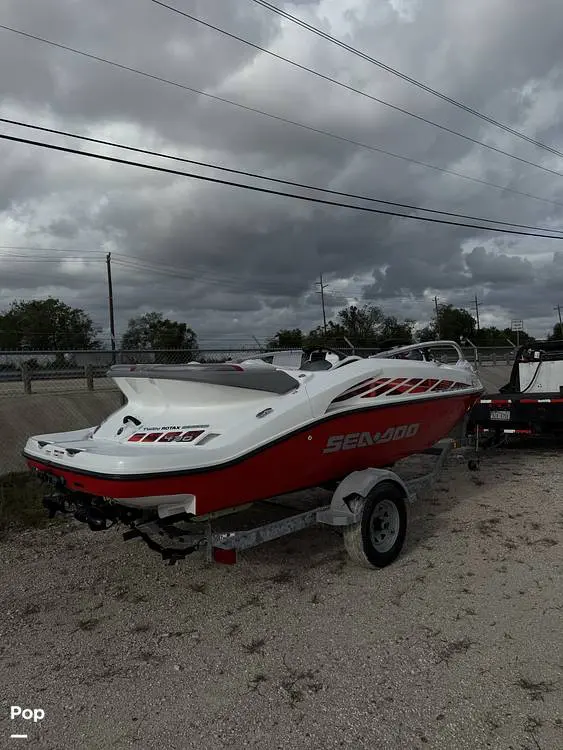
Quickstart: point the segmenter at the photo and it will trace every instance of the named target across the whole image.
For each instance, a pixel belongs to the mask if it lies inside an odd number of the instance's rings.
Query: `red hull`
[[[88,474],[71,471],[28,457],[30,467],[52,474],[65,480],[68,489],[102,497],[125,498],[171,495],[188,493],[195,495],[198,515],[338,480],[355,470],[389,465],[411,454],[425,450],[449,433],[471,407],[477,398],[479,394],[456,396],[346,413],[311,425],[242,458],[207,470],[135,477],[118,477]]]

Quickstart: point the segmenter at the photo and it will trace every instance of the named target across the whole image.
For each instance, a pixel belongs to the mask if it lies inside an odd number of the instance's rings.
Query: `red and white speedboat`
[[[484,391],[480,381],[455,342],[433,342],[391,350],[369,358],[350,356],[331,350],[275,353],[234,363],[177,365],[116,365],[109,372],[128,401],[98,426],[70,432],[30,436],[23,452],[29,464],[44,479],[58,483],[70,495],[96,499],[97,507],[116,509],[157,512],[159,516],[185,513],[192,518],[302,489],[330,484],[357,470],[390,466],[404,457],[428,449],[452,430]],[[452,349],[458,362],[447,364],[428,358],[428,351]]]

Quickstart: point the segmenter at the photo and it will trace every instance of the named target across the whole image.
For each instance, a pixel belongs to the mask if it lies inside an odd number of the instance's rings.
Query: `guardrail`
[[[0,394],[3,384],[13,384],[20,383],[24,394],[29,394],[33,392],[32,383],[38,381],[51,381],[60,383],[62,381],[83,381],[85,389],[91,391],[95,390],[95,381],[105,380],[109,385],[106,375],[108,370],[108,366],[96,366],[87,364],[82,367],[63,369],[50,369],[30,368],[22,365],[19,370],[0,370]],[[18,391],[10,391],[14,393]]]
[[[23,366],[18,370],[4,370],[0,369],[0,382],[21,382],[37,380],[49,380],[72,379],[82,378],[88,380],[89,377],[98,378],[105,377],[109,368],[105,366],[98,366],[86,365],[82,367],[63,369],[27,369]]]
[[[245,354],[252,355],[259,350],[249,348],[233,350],[228,349],[193,352],[186,350],[118,350],[114,352],[110,350],[52,351],[0,351],[0,396],[27,394],[35,392],[57,392],[82,390],[117,389],[115,383],[106,376],[112,364],[132,364],[155,363],[178,364],[196,360],[211,362],[219,362]]]

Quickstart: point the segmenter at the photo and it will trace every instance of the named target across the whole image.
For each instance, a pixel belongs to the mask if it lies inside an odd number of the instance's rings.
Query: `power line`
[[[492,223],[507,226],[553,233],[561,233],[563,230],[554,229],[492,219],[424,207],[392,201],[305,184],[295,181],[266,176],[244,170],[230,168],[205,162],[140,148],[51,128],[0,117],[0,122],[85,141],[179,162],[253,178],[284,185],[322,192],[336,196],[357,199],[410,210],[429,212],[456,218]]]
[[[480,330],[480,306],[484,304],[478,299],[477,294],[475,294],[471,300],[466,302],[462,302],[461,305],[465,306],[467,305],[475,309],[475,314],[476,324],[477,330]]]
[[[146,261],[135,262],[135,256],[112,253],[112,265],[116,264],[130,270],[143,271],[175,278],[193,281],[202,281],[232,289],[236,289],[236,283],[243,280],[239,277],[233,277],[220,279],[214,278],[204,278],[202,274],[191,274],[178,267],[164,266]],[[365,295],[365,288],[371,286],[366,283],[364,287],[333,290],[332,295],[340,295],[345,298],[351,298],[355,297],[367,302],[380,299]],[[260,293],[266,295],[282,295],[286,294],[280,290],[260,288],[259,283],[274,283],[265,280],[257,283],[254,279],[253,288]],[[404,295],[397,298],[405,301],[424,301],[427,296],[423,293]],[[479,327],[479,306],[483,304],[475,298],[467,303],[470,307],[474,305]],[[438,297],[433,297],[438,325],[440,321]],[[121,255],[129,260],[116,260],[114,255]],[[60,252],[66,251],[58,248],[45,248],[45,250],[54,250]],[[61,262],[55,258],[51,262]],[[323,282],[323,288],[329,286]],[[319,282],[315,282],[315,286],[319,286]],[[554,309],[560,311],[558,305]],[[83,258],[76,258],[76,260],[83,260]],[[1,249],[8,246],[0,246]],[[31,259],[34,263],[37,259]]]
[[[238,290],[242,282],[248,280],[240,276],[212,273],[204,266],[190,263],[190,268],[195,269],[191,272],[177,266],[158,264],[135,256],[117,252],[112,252],[112,266],[120,266],[125,269],[162,275],[179,279],[197,282],[202,282],[224,287],[233,291]],[[99,262],[101,269],[104,258],[102,251],[90,251],[100,253],[99,257],[89,258],[85,256],[70,256],[63,258],[52,258],[27,254],[0,254],[0,258],[5,257],[11,261],[31,263],[42,262],[62,263],[67,260]],[[271,279],[252,278],[253,288],[266,295],[284,295],[289,284],[281,284]],[[67,253],[67,249],[57,248],[41,248],[25,246],[16,247],[3,245],[0,250],[12,249],[19,250],[31,249],[35,251]]]
[[[130,270],[154,273],[179,279],[221,286],[230,291],[234,292],[240,290],[240,286],[245,280],[241,278],[223,279],[212,277],[206,277],[199,274],[191,274],[187,273],[181,269],[163,268],[154,265],[146,264],[138,264],[127,261],[113,259],[114,264]],[[254,291],[260,292],[265,295],[278,296],[284,296],[286,293],[283,286],[276,286],[275,282],[254,280],[252,282]]]
[[[165,3],[160,0],[150,0],[155,4],[183,17],[235,40],[250,47],[337,86],[408,116],[426,124],[485,148],[546,172],[563,177],[563,173],[523,158],[480,140],[433,121],[429,119],[386,101],[329,76],[269,50],[265,47],[252,42],[202,19]]]
[[[230,276],[220,276],[203,272],[191,273],[177,266],[166,266],[142,260],[137,263],[134,256],[127,256],[127,260],[119,258],[116,253],[111,253],[112,268],[117,267],[129,271],[160,275],[184,281],[199,282],[209,285],[221,287],[227,291],[234,293],[240,291],[241,285],[248,280],[242,277]],[[264,296],[288,296],[295,290],[289,291],[290,283],[281,284],[272,280],[252,278],[252,286],[254,291]],[[67,260],[80,261],[87,260],[83,257],[60,258],[47,258],[28,255],[4,255],[12,262],[37,264],[45,262],[60,264]],[[346,296],[341,290],[337,290],[332,294]],[[102,255],[95,260],[99,261],[101,271],[103,258]],[[362,292],[362,288],[353,291]]]
[[[220,275],[213,273],[198,271],[191,272],[173,266],[160,264],[156,265],[147,260],[141,259],[136,259],[132,256],[122,256],[114,260],[114,263],[138,270],[148,270],[171,274],[175,276],[182,274],[182,278],[198,281],[217,281],[223,283],[237,283],[244,280],[240,276],[226,275]],[[277,282],[268,279],[253,279],[253,283],[257,283],[276,288]],[[112,254],[115,256],[120,254]]]
[[[59,264],[68,261],[79,262],[83,262],[87,259],[84,257],[69,256],[64,258],[52,258],[38,257],[23,255],[4,255],[6,256],[0,256],[0,260],[3,257],[8,259],[12,262],[31,262],[35,263],[50,262]]]
[[[126,269],[149,272],[173,277],[184,280],[208,282],[227,287],[245,280],[239,276],[210,274],[208,270],[190,272],[178,266],[164,265],[123,253],[112,252],[112,265],[119,265]],[[330,294],[345,297],[360,297],[365,300],[375,300],[380,298],[365,296],[364,290],[372,285],[366,281],[362,287],[360,281],[356,280],[356,286],[351,286],[344,289],[334,289]],[[266,294],[283,294],[275,282],[269,279],[257,279],[253,277],[252,281],[254,289]],[[26,249],[57,252],[68,252],[61,248],[40,248],[32,246],[14,246],[0,245],[0,249]],[[415,300],[420,301],[426,300],[426,295],[422,292],[399,296],[398,299],[405,301]],[[19,255],[18,260],[30,262],[35,262],[36,258],[31,256]],[[55,259],[44,259],[58,263],[66,259]],[[200,266],[190,263],[190,268],[205,268],[204,266]],[[103,260],[102,251],[91,251],[100,253],[99,262]],[[72,259],[81,261],[87,259],[83,256]],[[438,297],[434,297],[435,306],[438,302]],[[10,260],[15,256],[9,255]],[[269,286],[268,292],[264,289]],[[473,301],[466,303],[472,305]],[[314,282],[317,287],[319,282]]]
[[[397,212],[345,203],[309,196],[303,196],[288,192],[211,177],[133,161],[95,153],[4,134],[0,134],[0,139],[25,144],[32,145],[64,153],[72,154],[109,162],[138,167],[157,172],[187,177],[201,181],[249,190],[254,192],[291,198],[317,204],[344,208],[393,217],[433,223],[522,236],[530,236],[551,239],[563,239],[563,237],[546,234],[479,225],[465,222],[459,222],[432,217],[403,214]]]
[[[177,279],[183,279],[195,282],[201,282],[221,286],[233,292],[240,290],[241,283],[247,280],[240,277],[220,278],[211,275],[197,274],[191,274],[183,269],[168,266],[154,265],[149,262],[136,263],[129,261],[117,260],[114,258],[113,263],[127,269],[142,272],[147,272],[170,276]],[[270,280],[252,279],[253,290],[267,296],[285,296],[289,294],[288,288],[290,284],[280,284]]]
[[[253,2],[349,52],[367,61],[417,87],[504,131],[524,140],[537,147],[548,151],[563,158],[563,152],[558,150],[506,125],[483,113],[415,79],[350,45],[345,42],[330,35],[316,27],[264,0],[250,0]]]
[[[224,278],[199,274],[190,274],[179,268],[163,268],[155,264],[138,264],[131,261],[126,261],[115,258],[112,253],[112,266],[118,266],[124,269],[129,270],[161,275],[178,279],[214,285],[233,292],[238,291],[245,279],[238,277]],[[33,264],[42,263],[52,263],[61,264],[67,260],[78,261],[85,261],[83,257],[62,258],[39,258],[31,256],[18,256],[6,255],[10,262]],[[253,280],[253,287],[255,291],[267,296],[284,296],[288,285],[284,286],[268,281]],[[103,258],[99,258],[101,272]],[[24,270],[18,270],[18,274]]]
[[[16,250],[21,251],[21,250],[38,252],[57,252],[68,253],[70,249],[66,248],[44,247],[35,246],[19,245],[0,245],[0,250],[8,250],[12,251]],[[92,254],[97,253],[103,254],[104,251],[100,250],[92,250],[90,251],[86,251]]]
[[[133,263],[128,261],[116,260],[112,253],[112,261],[114,265],[118,265],[131,270],[154,273],[192,281],[201,281],[222,286],[230,290],[239,290],[241,282],[246,281],[239,277],[232,277],[228,279],[218,279],[214,277],[205,277],[200,274],[191,274],[177,267],[163,267],[159,265],[154,265],[144,261],[140,264]],[[284,291],[290,284],[279,286],[271,280],[252,279],[253,290],[262,294],[284,296],[288,295],[288,291]],[[357,295],[363,296],[363,287],[344,290],[333,290],[332,295],[346,297]],[[417,295],[421,298],[425,295]]]
[[[170,276],[180,279],[186,279],[192,281],[200,281],[217,284],[223,286],[232,290],[240,288],[240,283],[246,280],[239,277],[232,277],[229,279],[218,279],[214,277],[204,277],[200,274],[191,274],[177,267],[164,267],[143,261],[142,264],[133,263],[129,261],[116,260],[112,253],[112,261],[114,265],[119,265],[125,268],[138,271],[143,271]],[[289,282],[281,286],[276,282],[268,280],[253,279],[252,280],[253,289],[258,292],[267,295],[275,295],[284,296],[288,294],[286,288],[290,286]],[[335,295],[348,296],[341,290],[336,290],[331,293]],[[363,292],[362,288],[349,290],[348,293],[356,292],[361,293]]]
[[[563,203],[495,183],[460,172],[425,162],[375,146],[371,145],[290,119],[227,98],[212,94],[179,82],[170,80],[87,52],[26,32],[4,25],[0,24],[0,29],[12,32],[16,34],[54,47],[143,77],[157,82],[166,84],[185,91],[208,98],[214,101],[224,104],[286,124],[354,146],[422,167],[453,176],[506,192],[562,207]]]

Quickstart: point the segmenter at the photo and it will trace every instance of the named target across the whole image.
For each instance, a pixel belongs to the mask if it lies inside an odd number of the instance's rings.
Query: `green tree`
[[[563,340],[563,330],[562,326],[558,323],[556,323],[553,328],[552,333],[548,335],[548,340],[552,341],[556,341]]]
[[[484,347],[509,346],[511,341],[516,343],[517,339],[521,344],[533,341],[533,337],[524,331],[516,332],[507,327],[501,330],[493,326],[481,328],[481,329],[475,332],[473,341],[476,345]]]
[[[507,338],[515,342],[518,337],[520,344],[528,343],[532,343],[536,341],[535,337],[529,334],[525,331],[520,331],[518,335],[508,327],[502,330],[506,341],[506,337]]]
[[[156,312],[151,312],[129,320],[127,329],[122,338],[122,348],[126,350],[161,350],[156,359],[161,362],[188,361],[196,358],[199,354],[197,335],[187,324],[171,320]]]
[[[416,336],[416,341],[421,342],[433,341],[439,338],[436,324],[437,323],[433,322],[428,325],[417,331]]]
[[[353,305],[338,312],[338,320],[346,335],[356,347],[368,347],[383,343],[388,340],[393,339],[395,343],[412,343],[414,321],[410,320],[400,321],[394,316],[386,316],[380,308],[372,305],[365,305],[360,308]]]
[[[351,339],[355,345],[360,345],[366,343],[371,343],[378,338],[385,321],[385,317],[382,311],[377,307],[370,305],[365,305],[360,308],[355,305],[352,305],[339,311],[337,318],[340,324],[346,332],[347,337]]]
[[[419,331],[417,337],[420,342],[439,339],[452,340],[459,342],[461,337],[465,337],[473,340],[476,329],[476,322],[472,315],[466,310],[460,308],[456,308],[450,304],[442,304],[438,306],[438,320],[434,319],[429,325]]]
[[[303,347],[304,343],[304,336],[300,328],[293,329],[281,329],[268,341],[266,345],[268,349],[299,349]]]
[[[100,344],[96,337],[96,332],[92,319],[81,309],[72,307],[58,299],[50,297],[44,300],[14,301],[7,311],[0,315],[0,349],[20,349],[60,351],[78,349],[98,349]]]
[[[482,328],[476,331],[472,340],[476,345],[485,347],[502,346],[509,345],[504,332],[495,326],[491,326]]]
[[[472,340],[475,334],[476,328],[476,322],[471,313],[466,310],[454,307],[450,304],[439,305],[439,320],[440,324],[439,328],[441,336],[444,339],[459,341],[460,337],[466,337]]]
[[[325,333],[324,326],[319,326],[309,332],[304,341],[304,346],[312,347],[331,346],[336,348],[341,347],[347,347],[345,339],[347,332],[343,326],[331,320],[328,320]]]
[[[327,322],[326,333],[323,326],[319,326],[310,332],[306,338],[307,345],[312,346],[328,345],[336,347],[348,347],[347,339],[357,348],[376,348],[380,344],[392,339],[395,344],[403,343],[407,344],[412,342],[414,321],[410,320],[401,321],[393,316],[385,316],[381,309],[375,306],[367,305],[360,307],[353,305],[339,311],[336,322],[331,320]]]
[[[318,326],[305,336],[300,329],[282,329],[276,333],[268,343],[268,348],[284,348],[319,347],[326,346],[347,349],[349,340],[355,348],[376,348],[380,344],[392,339],[394,344],[408,344],[413,342],[414,321],[410,320],[401,321],[393,316],[385,316],[380,308],[369,305],[358,307],[353,305],[339,310],[336,321],[328,320],[326,327]]]
[[[408,344],[413,343],[413,333],[415,321],[410,319],[402,321],[393,316],[386,316],[379,333],[382,340],[392,340],[402,344]]]

